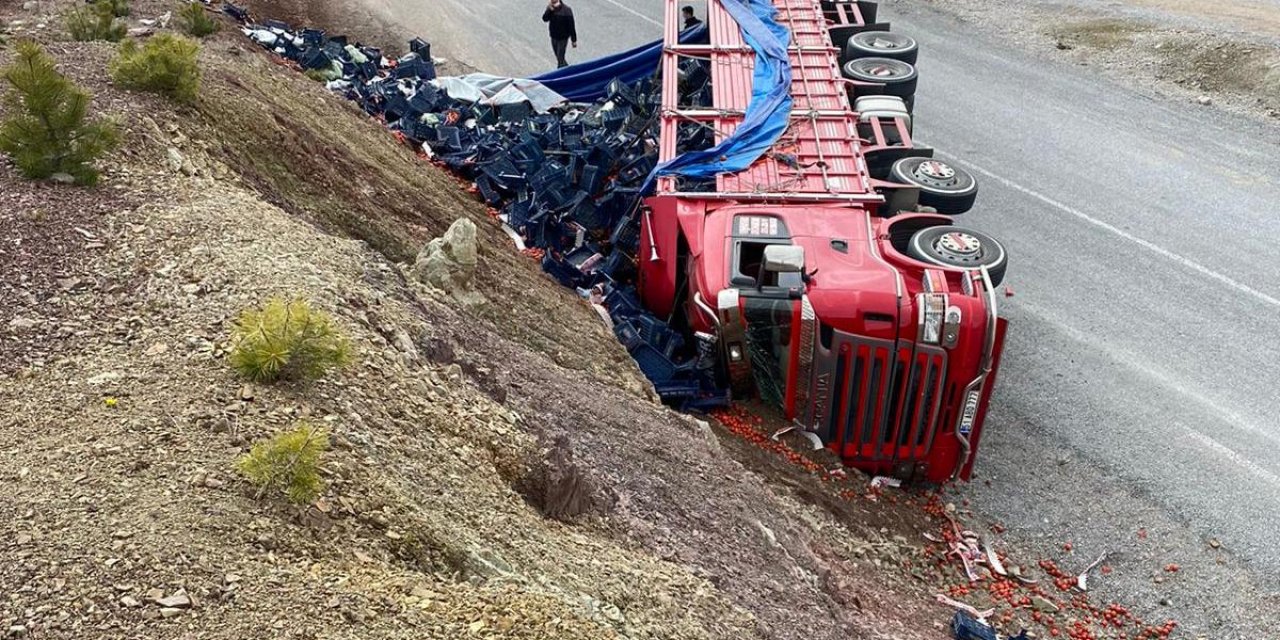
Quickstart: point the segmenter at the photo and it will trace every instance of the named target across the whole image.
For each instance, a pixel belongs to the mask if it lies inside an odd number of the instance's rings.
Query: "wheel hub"
[[[918,165],[912,172],[913,176],[923,184],[942,187],[951,186],[956,183],[956,171],[945,163],[935,160],[926,160]]]
[[[982,245],[979,239],[967,233],[956,231],[942,235],[935,243],[935,248],[939,254],[956,261],[969,262],[976,260],[979,256],[982,249]]]
[[[896,49],[900,47],[897,42],[882,37],[878,37],[871,41],[872,46],[882,49]]]
[[[876,65],[868,69],[868,72],[872,75],[879,77],[888,77],[894,75],[894,70],[886,65]]]

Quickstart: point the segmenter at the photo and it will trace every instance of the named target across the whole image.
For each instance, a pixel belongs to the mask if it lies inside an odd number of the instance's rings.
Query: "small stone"
[[[182,285],[181,290],[185,293],[189,295],[194,295],[199,293],[200,289],[200,285],[196,283],[191,283]]]
[[[180,591],[170,596],[162,598],[157,601],[158,605],[165,608],[189,608],[192,604],[190,599],[185,592]]]
[[[141,604],[138,600],[131,596],[125,595],[120,598],[120,603],[126,607],[135,608],[141,606]]]
[[[28,0],[22,4],[22,10],[29,12],[37,10],[39,5],[35,0]]]
[[[16,543],[20,546],[28,544],[32,541],[32,536],[28,534],[19,534],[16,538]]]
[[[55,173],[50,176],[51,181],[61,184],[75,184],[75,179],[72,175],[65,173]]]
[[[88,379],[87,382],[92,385],[100,385],[119,380],[123,376],[118,372],[104,372]]]
[[[246,402],[253,401],[255,397],[255,394],[253,386],[247,384],[242,386],[240,393],[240,399]]]
[[[148,356],[157,356],[165,354],[169,350],[169,346],[162,342],[153,344],[144,352]]]
[[[19,317],[14,317],[8,324],[9,329],[12,331],[24,331],[32,329],[38,326],[39,322],[31,319]]]
[[[1208,106],[1213,104],[1212,100],[1209,96],[1203,95],[1198,97],[1197,101],[1200,105],[1204,106]]]
[[[153,602],[157,602],[163,598],[164,598],[164,591],[158,588],[153,588],[147,592],[146,599]]]
[[[164,607],[160,609],[160,613],[163,618],[173,618],[179,616],[182,612],[180,608]]]
[[[1160,605],[1163,606],[1171,606],[1171,600],[1167,598],[1162,598],[1160,601]]]
[[[22,637],[26,636],[27,632],[27,628],[22,625],[13,625],[9,627],[8,632],[9,636],[14,637]]]
[[[185,159],[179,150],[173,147],[169,147],[167,151],[167,165],[170,170],[175,173],[182,170]]]
[[[225,482],[213,476],[209,476],[204,479],[203,484],[205,487],[213,489],[219,489],[226,486]]]
[[[1164,582],[1164,578],[1161,576],[1157,576],[1153,579],[1153,583],[1160,584]]]
[[[240,575],[229,573],[224,576],[224,581],[228,584],[233,584],[241,581],[242,579]]]
[[[1209,546],[1214,549],[1218,549],[1221,547],[1221,543],[1218,539],[1214,538],[1209,540]]]
[[[131,538],[133,535],[133,533],[126,530],[119,530],[112,533],[113,538],[121,540]]]

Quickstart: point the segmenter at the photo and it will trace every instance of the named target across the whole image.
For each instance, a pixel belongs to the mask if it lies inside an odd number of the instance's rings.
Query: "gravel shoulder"
[[[934,7],[997,35],[1012,46],[1035,55],[1068,60],[1100,71],[1121,84],[1175,100],[1192,101],[1267,119],[1280,119],[1280,5],[1270,0],[1246,0],[1212,3],[1183,0],[1145,0],[1062,2],[1058,0],[923,0],[922,4]],[[887,4],[910,5],[901,0]]]

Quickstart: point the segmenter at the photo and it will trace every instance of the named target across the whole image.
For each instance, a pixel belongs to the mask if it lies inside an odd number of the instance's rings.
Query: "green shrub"
[[[318,378],[330,369],[348,363],[350,356],[349,342],[340,333],[330,317],[323,312],[312,309],[309,303],[299,300],[288,302],[277,299],[268,302],[263,308],[244,311],[233,331],[230,363],[243,377],[256,382],[271,382],[282,379],[293,380],[308,380]]]
[[[122,40],[125,36],[127,31],[126,25],[116,19],[117,17],[109,3],[103,2],[84,6],[70,12],[66,20],[66,26],[72,38],[77,41],[86,41],[103,40],[115,42]]]
[[[131,40],[122,43],[118,55],[110,64],[113,79],[122,86],[139,90],[161,93],[181,102],[192,102],[197,97],[201,74],[197,60],[199,45],[193,40],[171,34],[164,33],[153,36],[141,47]]]
[[[30,179],[44,179],[59,174],[69,174],[78,184],[95,184],[99,174],[91,165],[95,159],[117,146],[120,138],[116,124],[112,120],[85,122],[90,96],[57,71],[51,58],[35,42],[23,41],[17,44],[15,61],[1,75],[11,87],[3,98],[7,117],[0,122],[0,150],[10,156],[21,173]]]
[[[190,35],[201,38],[211,35],[219,31],[221,24],[209,16],[202,3],[198,2],[186,2],[181,5],[177,12],[179,23],[183,31]]]
[[[329,445],[328,432],[300,420],[293,429],[255,444],[249,453],[239,459],[236,464],[237,470],[257,488],[259,498],[268,493],[282,493],[292,502],[298,504],[310,504],[323,492],[323,483],[319,474],[321,458]]]
[[[121,17],[130,16],[130,11],[129,0],[96,0],[95,4],[100,4],[105,5],[110,8],[114,16]]]

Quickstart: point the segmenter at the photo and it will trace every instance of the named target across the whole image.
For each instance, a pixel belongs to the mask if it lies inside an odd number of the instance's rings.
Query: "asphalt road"
[[[1002,304],[1013,325],[980,459],[978,481],[962,490],[981,514],[1008,527],[1006,539],[1028,558],[1055,557],[1066,569],[1082,568],[1105,550],[1114,573],[1093,578],[1097,595],[1129,603],[1151,620],[1178,619],[1188,638],[1280,638],[1280,283],[1280,182],[1280,127],[1139,93],[1077,65],[1027,57],[971,25],[915,3],[882,4],[881,16],[922,42],[916,136],[977,175],[982,188],[977,208],[961,221],[1003,238],[1010,252],[1013,297]],[[550,67],[553,59],[540,16],[542,3],[505,0],[436,0],[430,18],[404,0],[389,0],[390,9],[450,53],[485,71],[524,76]],[[578,17],[581,42],[570,58],[579,61],[658,38],[662,4],[656,0],[570,0]],[[1181,565],[1177,574],[1163,571],[1169,562]],[[1061,549],[1070,540],[1075,556]]]

